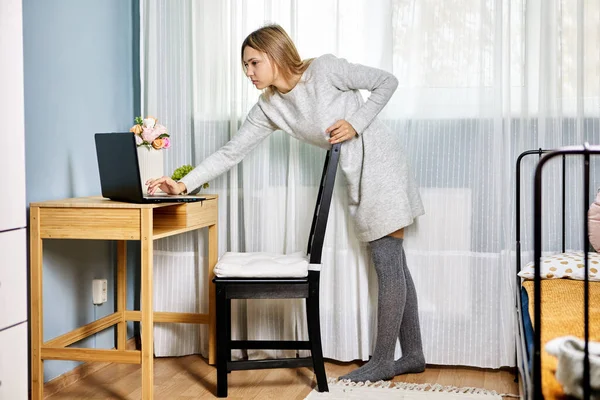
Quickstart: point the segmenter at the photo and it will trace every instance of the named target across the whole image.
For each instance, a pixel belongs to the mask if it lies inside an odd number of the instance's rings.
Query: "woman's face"
[[[250,79],[257,89],[261,90],[272,85],[277,77],[277,73],[275,65],[271,63],[266,53],[254,49],[248,46],[246,46],[243,51],[243,64],[246,72],[246,76]]]

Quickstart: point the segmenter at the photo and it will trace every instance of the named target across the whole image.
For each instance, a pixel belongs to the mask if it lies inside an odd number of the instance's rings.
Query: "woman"
[[[368,242],[378,278],[378,323],[375,349],[371,360],[360,368],[340,378],[358,381],[389,379],[398,374],[422,372],[425,367],[418,316],[417,298],[413,282],[407,267],[403,247],[403,228],[411,224],[416,217],[424,213],[419,193],[398,140],[376,116],[387,103],[398,85],[397,78],[384,71],[348,62],[330,55],[303,61],[286,32],[279,25],[270,25],[257,30],[249,35],[242,44],[242,60],[246,75],[259,90],[264,90],[257,103],[250,111],[239,131],[226,145],[210,156],[178,182],[166,177],[148,181],[148,192],[153,193],[159,188],[167,193],[178,194],[192,190],[222,174],[241,161],[250,151],[275,130],[280,129],[298,139],[326,149],[335,143],[343,142],[339,165],[346,177],[350,211],[355,221],[358,240]],[[394,361],[395,342],[399,336],[403,355],[399,360]],[[371,94],[365,103],[358,89],[370,90]]]

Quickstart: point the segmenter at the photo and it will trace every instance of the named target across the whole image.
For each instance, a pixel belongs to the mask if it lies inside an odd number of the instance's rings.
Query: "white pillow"
[[[541,257],[541,279],[555,279],[564,278],[576,280],[584,280],[584,267],[583,252],[566,252],[548,256]],[[600,281],[600,254],[593,252],[588,253],[589,266],[589,281]],[[521,277],[527,279],[534,279],[534,263],[530,262],[517,274]]]

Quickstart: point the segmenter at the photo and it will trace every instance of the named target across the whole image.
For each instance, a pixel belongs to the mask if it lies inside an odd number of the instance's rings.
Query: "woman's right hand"
[[[150,179],[146,182],[148,194],[153,194],[159,189],[168,194],[172,194],[176,195],[186,192],[186,185],[182,182],[177,182],[166,176],[156,179]]]

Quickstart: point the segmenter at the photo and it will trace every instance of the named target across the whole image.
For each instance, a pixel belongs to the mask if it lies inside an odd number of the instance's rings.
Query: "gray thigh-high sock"
[[[410,373],[416,373],[424,371],[425,367],[425,360],[423,352],[420,328],[418,312],[418,302],[415,287],[409,270],[407,266],[404,250],[402,250],[402,256],[405,280],[406,280],[406,302],[402,319],[399,335],[402,352],[402,357],[394,363],[395,375]]]
[[[405,273],[402,264],[402,246],[403,240],[387,236],[370,242],[371,253],[378,279],[378,314],[376,343],[373,356],[369,362],[356,370],[339,378],[357,382],[368,381],[373,382],[384,379],[389,379],[395,376],[394,353],[396,342],[400,328],[406,299],[406,292]]]

